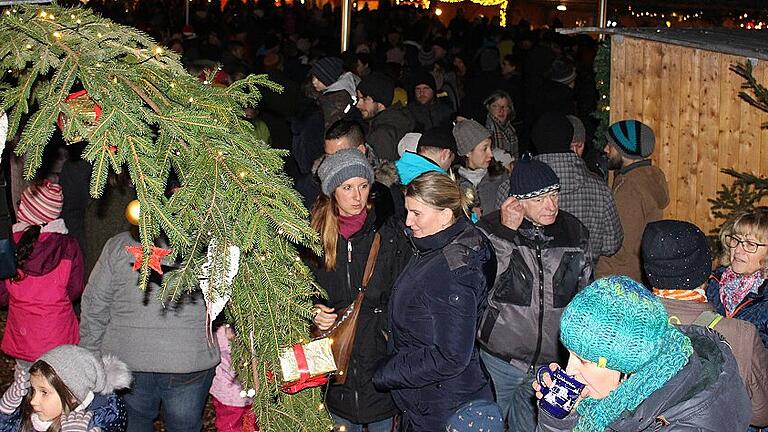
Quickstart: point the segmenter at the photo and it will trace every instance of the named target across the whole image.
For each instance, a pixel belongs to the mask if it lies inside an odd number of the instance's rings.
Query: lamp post
[[[346,51],[349,47],[349,43],[351,23],[351,18],[352,0],[341,0],[342,13],[341,14],[341,52]]]
[[[602,29],[606,28],[607,20],[607,0],[599,0],[598,4],[599,8],[598,13],[598,27]]]

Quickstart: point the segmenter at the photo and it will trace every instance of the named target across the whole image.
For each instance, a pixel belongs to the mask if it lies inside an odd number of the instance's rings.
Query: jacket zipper
[[[538,326],[537,343],[533,358],[528,371],[535,374],[535,369],[541,349],[542,341],[544,310],[544,275],[541,254],[541,248],[540,244],[536,243],[536,254],[539,271],[539,303]]]
[[[350,240],[347,240],[347,259],[346,274],[348,290],[352,292],[352,288],[350,272],[350,265],[352,262],[352,244]]]
[[[346,274],[347,280],[348,292],[353,292],[353,287],[351,281],[350,269],[352,261],[352,245],[351,240],[347,240],[347,261]],[[360,411],[359,400],[359,394],[357,386],[355,386],[353,391],[355,408],[355,412],[359,415]],[[350,359],[353,365],[351,372],[351,376],[356,376],[357,369],[356,366],[356,362],[354,359]]]

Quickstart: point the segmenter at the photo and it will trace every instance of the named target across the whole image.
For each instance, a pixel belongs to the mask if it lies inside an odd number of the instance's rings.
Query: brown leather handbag
[[[365,268],[361,288],[354,300],[349,306],[339,312],[336,322],[327,330],[323,332],[313,325],[310,333],[314,339],[328,337],[332,340],[331,347],[337,368],[334,378],[336,384],[344,384],[346,380],[349,361],[353,347],[357,328],[357,322],[367,286],[374,272],[381,241],[380,233],[376,232],[370,249]]]

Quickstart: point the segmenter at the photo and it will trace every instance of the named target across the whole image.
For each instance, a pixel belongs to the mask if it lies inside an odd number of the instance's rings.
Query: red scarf
[[[362,228],[367,218],[367,210],[365,206],[359,214],[351,216],[338,215],[338,219],[339,233],[346,239],[348,239]]]

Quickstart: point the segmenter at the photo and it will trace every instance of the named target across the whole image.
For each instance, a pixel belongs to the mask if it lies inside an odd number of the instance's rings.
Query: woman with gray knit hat
[[[17,366],[14,375],[14,381],[0,399],[0,432],[52,431],[71,432],[124,432],[127,424],[125,404],[114,394],[115,390],[127,388],[131,382],[131,374],[124,363],[111,356],[100,358],[83,348],[73,345],[62,345],[43,354],[28,371]]]
[[[459,158],[459,184],[463,192],[473,200],[470,207],[472,219],[475,223],[484,214],[488,214],[495,210],[496,196],[499,187],[507,178],[505,169],[493,160],[491,132],[474,120],[469,119],[458,121],[453,128],[453,134],[456,140]]]
[[[322,255],[307,262],[319,284],[328,294],[326,299],[316,299],[313,323],[322,331],[329,329],[338,317],[337,312],[351,304],[361,288],[364,272],[374,240],[378,237],[381,244],[375,259],[375,268],[366,289],[357,325],[357,331],[345,383],[329,386],[325,402],[336,426],[335,430],[362,431],[366,425],[369,432],[389,432],[392,428],[397,409],[389,393],[376,390],[373,386],[371,379],[376,366],[385,357],[387,343],[384,336],[387,322],[386,311],[391,290],[395,280],[410,256],[410,245],[392,215],[374,206],[370,190],[374,180],[373,170],[362,153],[355,149],[344,149],[326,157],[317,169],[322,191],[311,210],[311,225],[320,235]]]

